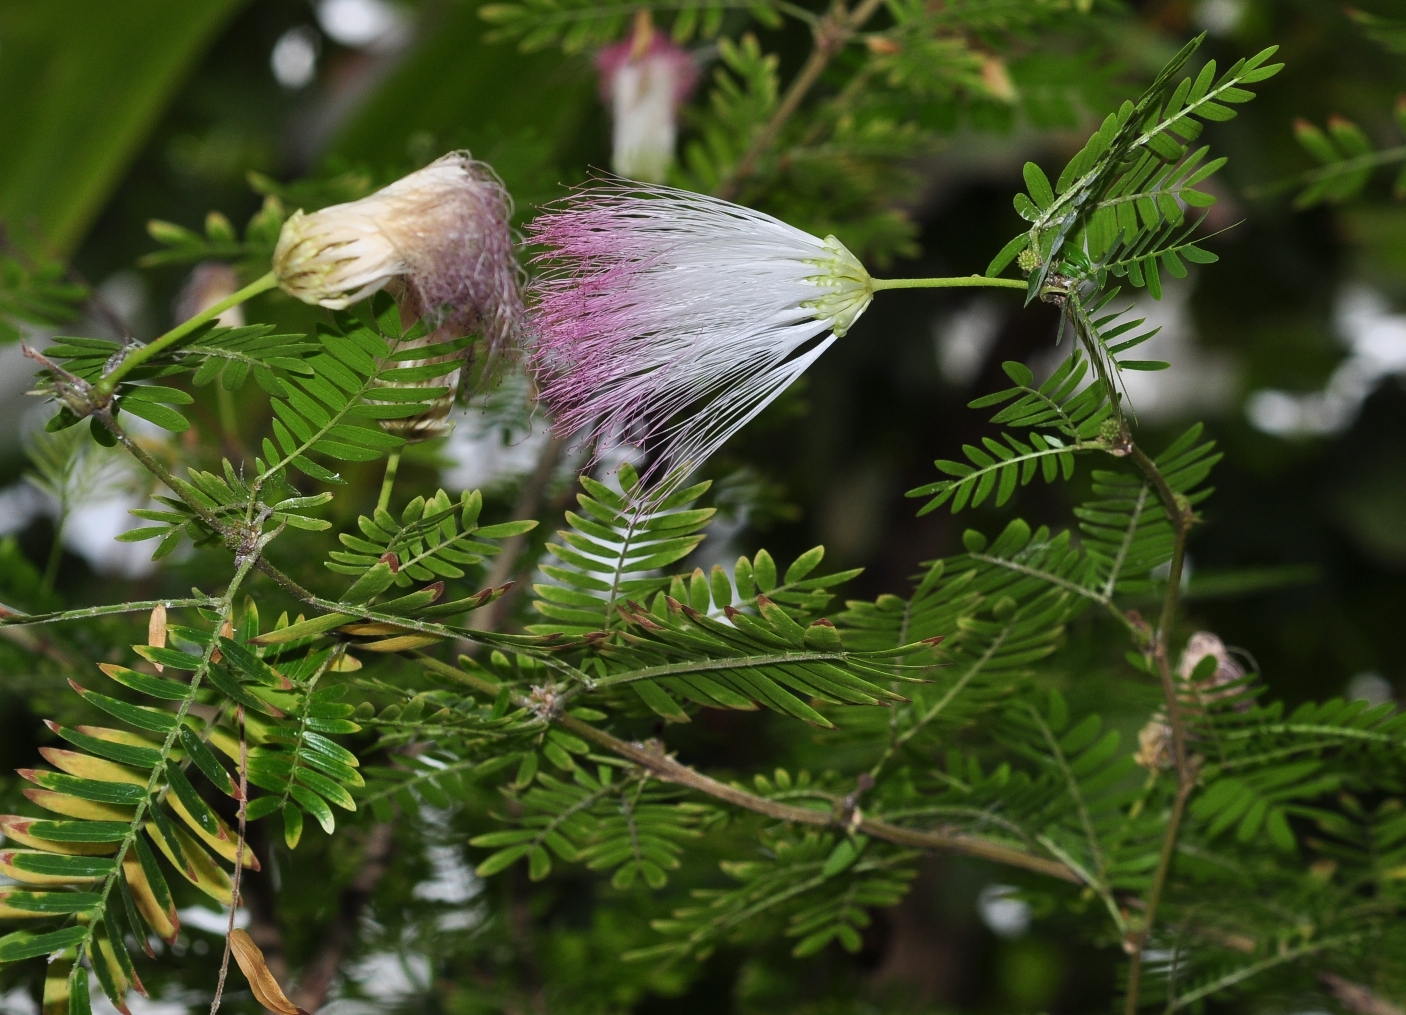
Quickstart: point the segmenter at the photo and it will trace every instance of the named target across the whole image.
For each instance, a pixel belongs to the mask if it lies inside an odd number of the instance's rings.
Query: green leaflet
[[[1283,65],[1267,63],[1278,47],[1271,47],[1236,63],[1217,80],[1215,61],[1208,61],[1197,76],[1175,80],[1205,37],[1192,40],[1165,66],[1140,98],[1107,117],[1082,150],[1069,162],[1053,189],[1039,168],[1029,163],[1025,174],[1030,197],[1016,206],[1032,223],[1025,243],[1010,242],[987,269],[990,276],[1000,273],[1018,253],[1037,254],[1031,267],[1027,299],[1035,299],[1049,278],[1096,279],[1100,289],[1112,267],[1103,260],[1115,245],[1135,250],[1133,263],[1116,272],[1161,298],[1157,261],[1170,233],[1183,223],[1182,203],[1204,207],[1212,198],[1194,187],[1218,169],[1223,159],[1202,165],[1206,148],[1191,152],[1187,143],[1199,136],[1203,120],[1224,121],[1237,115],[1231,106],[1251,100],[1255,94],[1239,86],[1273,77]],[[1166,266],[1176,274],[1175,257]]]
[[[70,927],[44,933],[35,933],[27,931],[17,931],[0,938],[0,962],[17,961],[53,953],[80,942],[88,935],[87,927]]]
[[[415,581],[464,578],[469,568],[500,552],[498,546],[488,540],[506,539],[530,531],[537,522],[528,520],[481,527],[477,524],[482,505],[481,493],[464,491],[455,502],[442,489],[431,498],[417,497],[404,507],[398,520],[383,510],[358,519],[359,536],[343,532],[339,538],[345,550],[333,551],[326,566],[335,572],[357,576],[357,580],[343,596],[344,601],[360,603],[388,589],[392,583],[403,588]],[[391,612],[412,612],[418,604],[408,599],[384,605]]]

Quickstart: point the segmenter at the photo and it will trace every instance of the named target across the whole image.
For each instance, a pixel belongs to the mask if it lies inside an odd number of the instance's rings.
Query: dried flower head
[[[1173,731],[1163,715],[1159,713],[1150,720],[1139,732],[1138,737],[1139,749],[1133,757],[1138,765],[1151,771],[1160,771],[1169,770],[1174,767],[1175,761],[1174,736]]]
[[[530,224],[529,239],[548,248],[540,259],[553,265],[531,287],[537,303],[530,317],[536,345],[532,362],[561,435],[583,430],[597,436],[639,442],[656,452],[649,476],[695,468],[782,392],[862,314],[873,298],[873,280],[860,262],[833,236],[822,240],[757,211],[673,188],[619,184],[584,189]]]
[[[1178,674],[1183,681],[1190,681],[1199,664],[1208,656],[1216,658],[1216,668],[1209,679],[1198,684],[1198,690],[1207,691],[1237,681],[1245,676],[1245,669],[1229,652],[1222,640],[1213,633],[1203,631],[1195,633],[1190,637],[1179,661]]]
[[[305,302],[340,310],[400,278],[420,309],[463,331],[481,330],[493,352],[506,350],[522,315],[519,278],[510,226],[511,200],[491,168],[462,152],[454,152],[358,201],[335,205],[307,214],[296,212],[284,224],[274,255],[273,266],[282,289]]]
[[[637,20],[632,38],[598,52],[595,63],[601,75],[601,98],[611,107],[613,122],[613,170],[621,176],[645,182],[663,182],[673,160],[677,136],[677,109],[690,95],[698,80],[698,67],[691,55],[652,29],[647,16]]]

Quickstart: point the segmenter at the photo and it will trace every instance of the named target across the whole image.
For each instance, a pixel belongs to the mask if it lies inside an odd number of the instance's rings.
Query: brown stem
[[[174,476],[166,468],[130,437],[114,419],[109,409],[101,409],[93,413],[133,457],[172,491],[180,495]],[[254,562],[254,567],[273,580],[293,596],[305,601],[313,599],[313,593],[304,588],[260,555]],[[228,538],[231,532],[230,527],[199,503],[182,496],[182,501],[215,531]]]
[[[1176,842],[1187,801],[1195,785],[1195,764],[1187,752],[1185,724],[1175,677],[1171,668],[1168,643],[1177,608],[1184,563],[1187,535],[1194,521],[1194,513],[1187,501],[1172,490],[1153,460],[1128,437],[1125,429],[1119,443],[1119,451],[1131,458],[1156,489],[1174,533],[1174,543],[1164,604],[1153,636],[1152,653],[1162,687],[1169,725],[1172,731],[1177,790],[1149,894],[1141,928],[1129,936],[1124,945],[1131,954],[1125,1015],[1136,1015],[1139,1000],[1142,957],[1146,942],[1154,927],[1158,907],[1163,894],[1175,854]]]
[[[754,173],[758,160],[775,141],[783,127],[799,107],[830,61],[882,5],[883,0],[864,0],[851,12],[840,2],[821,20],[815,31],[815,46],[806,62],[793,80],[771,118],[757,135],[732,172],[721,181],[715,191],[715,195],[726,200],[735,199],[745,181]]]
[[[304,588],[271,563],[261,555],[255,562],[255,567],[261,572],[281,586],[286,592],[302,601],[309,602],[316,598],[312,592]]]
[[[541,453],[534,471],[521,488],[512,516],[513,520],[534,518],[567,445],[568,438],[551,435]],[[509,538],[502,546],[501,551],[495,559],[485,587],[497,588],[515,577],[519,557],[527,544],[528,535],[524,533]],[[484,608],[480,616],[475,618],[477,630],[496,632],[506,623],[523,582],[518,581],[509,592]]]
[[[1348,980],[1331,972],[1324,971],[1317,974],[1319,980],[1342,1006],[1354,1015],[1406,1015],[1406,1008],[1383,997],[1365,985]]]
[[[923,849],[944,849],[1025,869],[1082,885],[1084,880],[1065,864],[999,843],[964,834],[910,829],[876,819],[864,818],[857,808],[848,817],[833,810],[810,809],[761,797],[703,774],[646,745],[627,742],[575,717],[557,714],[549,719],[568,731],[637,764],[660,779],[698,791],[719,800],[782,821],[856,831],[900,845]],[[419,653],[416,657],[423,666],[490,696],[499,693],[498,684]],[[531,707],[530,701],[519,694],[512,701],[520,707]]]
[[[1145,906],[1142,928],[1128,936],[1124,946],[1130,953],[1130,964],[1126,1000],[1125,1015],[1135,1015],[1140,997],[1141,959],[1165,886],[1175,851],[1176,840],[1187,800],[1194,784],[1188,781],[1179,783],[1160,853],[1158,864]]]
[[[217,985],[209,1015],[217,1015],[226,983],[237,909],[244,903],[241,892],[241,877],[243,870],[243,857],[246,843],[248,787],[247,777],[248,753],[244,706],[240,703],[236,709],[240,741],[238,828],[226,942],[223,952]]]
[[[277,913],[277,895],[271,874],[271,864],[267,864],[262,872],[246,871],[242,893],[242,897],[250,917],[248,934],[264,955],[266,964],[279,985],[286,990],[289,982],[289,969]],[[267,822],[258,822],[249,828],[250,848],[258,855],[268,856],[270,846],[267,836]]]
[[[363,861],[353,880],[340,894],[338,912],[313,960],[306,966],[292,999],[295,1004],[309,1011],[316,1011],[324,1002],[347,950],[356,938],[360,918],[378,883],[389,868],[394,846],[393,827],[390,823],[378,823],[371,826],[365,845]]]

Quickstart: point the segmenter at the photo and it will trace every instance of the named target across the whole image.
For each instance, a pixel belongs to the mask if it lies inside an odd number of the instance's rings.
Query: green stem
[[[742,656],[671,664],[625,672],[594,681],[592,689],[601,689],[647,679],[716,671],[728,671],[763,665],[780,665],[818,662],[845,663],[849,657],[845,652],[793,652],[770,655]]]
[[[386,468],[377,503],[377,511],[387,511],[397,474],[401,456],[400,448],[390,452],[387,459]]]
[[[1164,1011],[1168,1015],[1192,1004],[1218,991],[1234,985],[1269,969],[1292,962],[1300,958],[1343,945],[1356,943],[1365,936],[1360,933],[1349,933],[1333,937],[1321,938],[1295,948],[1282,950],[1258,962],[1237,969],[1221,977],[1206,983],[1174,1000],[1169,1002]]]
[[[891,289],[988,287],[1026,290],[1028,286],[1026,282],[1014,279],[996,278],[973,274],[968,276],[924,278],[886,279],[872,279],[871,286],[874,291]]]
[[[155,796],[186,716],[209,669],[224,623],[233,617],[235,597],[254,562],[250,559],[240,563],[222,597],[218,600],[220,609],[198,667],[192,674],[186,693],[175,709],[173,726],[159,749],[161,759],[152,769],[146,787],[146,794],[137,804],[127,830],[116,851],[113,872],[106,877],[99,892],[100,900],[91,912],[95,915],[103,911],[122,871],[124,858],[143,828],[143,820]],[[90,919],[88,937],[78,943],[78,958],[91,951],[94,932],[104,923],[101,919]],[[71,976],[87,975],[80,963],[76,961]]]
[[[49,555],[41,581],[40,589],[43,596],[47,596],[54,588],[63,553],[63,536],[66,523],[66,514],[61,512],[55,523]]]
[[[199,502],[180,492],[179,484],[168,470],[143,450],[115,421],[109,409],[97,410],[95,415],[126,449],[150,472],[159,479],[216,532],[220,533],[228,541],[231,531],[230,527]],[[253,565],[295,597],[310,602],[314,599],[310,592],[299,585],[269,562],[260,552]],[[261,480],[270,474],[265,473]]]
[[[239,440],[238,423],[234,410],[233,393],[222,384],[216,385],[217,402],[220,422],[226,438],[233,442]]]
[[[1406,159],[1406,146],[1398,146],[1334,163],[1268,184],[1247,188],[1245,194],[1252,199],[1257,199],[1285,191],[1303,185],[1307,185],[1329,178],[1351,174],[1364,169],[1369,169]]]
[[[220,599],[205,597],[201,598],[169,599],[122,603],[84,608],[68,611],[31,615],[18,612],[0,604],[0,627],[16,627],[76,620],[134,612],[147,612],[161,604],[170,609],[193,607],[217,607],[222,604]]]
[[[271,271],[223,300],[202,311],[146,345],[132,351],[94,386],[94,392],[101,396],[110,396],[122,378],[132,370],[232,307],[244,302],[254,296],[277,286],[278,282],[275,272]]]

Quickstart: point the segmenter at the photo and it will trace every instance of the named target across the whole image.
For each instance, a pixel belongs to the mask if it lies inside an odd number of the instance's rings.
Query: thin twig
[[[882,5],[883,0],[864,0],[854,11],[848,11],[842,3],[837,3],[830,13],[821,19],[815,29],[815,46],[806,62],[793,80],[771,118],[754,139],[731,173],[723,179],[715,190],[715,195],[729,201],[735,199],[742,186],[755,171],[758,160],[774,143],[784,126],[795,113],[830,61]]]
[[[1368,986],[1348,980],[1332,972],[1322,971],[1317,974],[1318,979],[1341,1005],[1354,1015],[1406,1015],[1406,1008],[1376,993]]]
[[[241,903],[240,883],[243,866],[242,862],[245,845],[248,788],[247,779],[248,755],[244,708],[242,704],[235,706],[240,735],[239,787],[241,795],[238,808],[238,831],[232,883],[231,903],[226,938],[216,990],[209,1015],[217,1015],[226,981],[231,953],[230,939],[234,930],[237,909]]]
[[[844,828],[900,845],[923,849],[945,849],[1085,885],[1085,881],[1065,863],[1034,855],[1012,846],[961,833],[952,833],[905,828],[879,819],[865,818],[857,808],[847,819],[833,808],[824,810],[802,807],[754,795],[735,786],[722,783],[644,745],[626,742],[584,721],[562,714],[548,716],[563,729],[632,761],[661,780],[701,792],[716,799],[782,821],[816,826]],[[500,689],[497,684],[418,652],[415,657],[425,668],[469,686],[486,695],[496,696]],[[516,707],[528,707],[531,703],[521,695],[512,696]]]
[[[26,614],[0,604],[0,628],[15,628],[136,612],[147,612],[161,605],[169,609],[192,607],[217,607],[222,603],[218,597],[202,597],[198,598],[168,599],[118,603],[40,614]]]
[[[1195,764],[1187,753],[1185,724],[1175,677],[1171,668],[1168,643],[1177,608],[1188,533],[1194,520],[1194,513],[1187,501],[1172,490],[1153,460],[1129,438],[1125,429],[1120,438],[1118,451],[1132,458],[1157,491],[1175,536],[1164,604],[1153,635],[1152,654],[1162,686],[1168,721],[1172,731],[1177,788],[1165,833],[1157,867],[1147,896],[1147,905],[1141,928],[1129,937],[1125,945],[1131,956],[1124,1015],[1136,1015],[1140,996],[1142,958],[1146,943],[1155,925],[1157,910],[1164,892],[1176,850],[1176,842],[1185,808],[1195,784]]]
[[[296,1002],[309,1010],[317,1010],[331,986],[346,950],[354,937],[354,926],[375,885],[387,868],[392,844],[390,824],[377,824],[372,827],[362,866],[342,896],[339,906],[339,916],[313,959],[305,969],[296,994]],[[551,436],[544,447],[534,472],[523,486],[513,513],[514,520],[534,517],[566,445],[566,439]],[[488,580],[488,587],[497,587],[511,578],[526,542],[526,535],[517,535],[504,542]],[[479,626],[483,631],[497,631],[510,612],[501,606],[504,596],[487,608]],[[389,463],[378,506],[386,508],[396,473]]]
[[[394,827],[387,822],[372,825],[367,838],[362,864],[350,884],[342,891],[337,912],[319,952],[305,968],[292,998],[295,1004],[309,1011],[316,1011],[323,1003],[333,983],[347,948],[355,941],[362,911],[369,902],[376,886],[389,867],[394,845]]]
[[[1365,935],[1361,933],[1349,933],[1332,937],[1324,937],[1297,947],[1281,951],[1253,964],[1236,969],[1225,975],[1210,981],[1168,1003],[1165,1009],[1165,1015],[1169,1015],[1219,991],[1248,979],[1270,969],[1325,950],[1361,941]]]
[[[551,435],[543,448],[533,473],[522,486],[512,515],[513,521],[534,518],[570,439]],[[497,588],[517,576],[519,558],[527,545],[528,535],[523,533],[511,537],[503,543],[486,583],[486,587]],[[500,630],[510,616],[519,590],[525,583],[518,580],[509,592],[484,608],[475,625],[478,630],[493,632]]]
[[[114,419],[109,409],[101,409],[93,413],[134,458],[165,485],[179,496],[183,502],[216,532],[226,538],[227,543],[234,534],[233,529],[201,504],[182,495],[174,475],[129,436]],[[267,560],[260,552],[254,561],[253,566],[298,599],[310,601],[314,598],[313,593],[304,588]]]
[[[377,511],[385,511],[389,509],[390,499],[397,476],[402,451],[398,448],[389,453],[386,464],[385,473],[378,497],[377,506]]]

